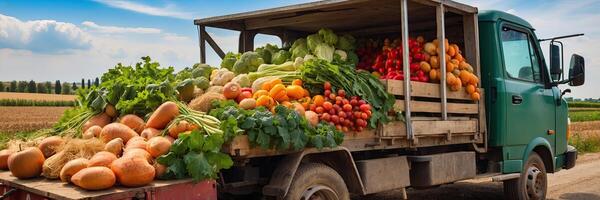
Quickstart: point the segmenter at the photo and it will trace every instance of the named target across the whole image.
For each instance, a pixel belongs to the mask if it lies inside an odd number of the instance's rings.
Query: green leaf
[[[224,142],[224,141],[221,135],[213,134],[215,135],[208,135],[206,136],[204,142],[205,140],[204,145],[202,149],[203,152],[219,152]]]
[[[322,135],[313,135],[315,136],[311,136],[311,141],[312,145],[318,149],[319,150],[321,150],[322,149],[324,145],[323,144],[323,140]]]
[[[166,174],[168,174],[167,178],[168,177],[174,177],[178,179],[181,179],[186,177],[186,165],[184,162],[184,160],[179,158],[179,159],[174,160],[172,164],[167,167]]]
[[[233,161],[229,155],[223,153],[217,152],[207,152],[205,154],[207,161],[213,165],[215,170],[214,169],[215,174],[222,169],[229,169],[232,165],[233,167]]]
[[[268,149],[270,146],[270,136],[263,132],[259,132],[257,137],[256,142],[260,147],[264,149]]]
[[[184,136],[189,140],[187,147],[192,151],[201,151],[206,142],[203,134],[200,133],[200,131],[196,130],[192,131],[189,135]]]
[[[204,180],[210,178],[214,178],[211,176],[215,173],[213,173],[213,169],[212,167],[207,160],[204,155],[204,153],[200,153],[190,152],[184,156],[184,159],[186,166],[187,171],[194,181],[199,181]]]

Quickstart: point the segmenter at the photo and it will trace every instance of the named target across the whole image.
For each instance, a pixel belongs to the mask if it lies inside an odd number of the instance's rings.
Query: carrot
[[[146,124],[146,128],[147,127],[158,129],[164,129],[169,123],[172,120],[178,115],[179,115],[179,109],[176,103],[175,103],[171,101],[167,101],[158,107],[152,114],[148,120]]]
[[[102,141],[106,143],[116,138],[119,138],[123,139],[123,142],[127,143],[128,140],[135,136],[138,136],[136,132],[127,126],[123,124],[119,123],[112,123],[107,125],[102,129],[102,130],[100,134],[100,138]]]
[[[119,122],[126,125],[138,133],[140,133],[144,130],[145,124],[144,125],[144,120],[136,115],[132,114],[129,114],[122,117]]]

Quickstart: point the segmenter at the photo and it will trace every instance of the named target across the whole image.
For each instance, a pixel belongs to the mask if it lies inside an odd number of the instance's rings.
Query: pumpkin
[[[112,163],[111,168],[115,175],[119,183],[124,186],[131,187],[137,187],[146,185],[150,183],[154,179],[156,171],[154,167],[148,163],[145,159],[138,157],[125,157],[125,156],[116,160]]]
[[[67,162],[61,169],[59,177],[60,177],[61,181],[66,182],[70,182],[72,176],[81,170],[88,167],[89,161],[88,159],[82,158],[78,158]]]
[[[8,167],[12,174],[16,177],[20,179],[25,179],[39,176],[42,172],[42,168],[45,158],[41,150],[36,147],[30,147],[23,150],[15,153],[9,156],[7,161],[8,163]]]
[[[138,133],[141,133],[144,129],[145,125],[144,120],[136,115],[132,114],[129,114],[124,116],[118,121],[123,124],[124,124],[132,129]]]
[[[154,128],[146,128],[141,132],[140,136],[146,138],[147,140],[153,137],[159,136],[161,133],[161,131]]]
[[[7,170],[8,168],[8,157],[14,153],[14,151],[13,150],[5,149],[0,151],[0,169],[3,170]]]
[[[294,100],[299,99],[303,97],[304,97],[304,90],[301,86],[295,85],[291,85],[286,87],[286,92],[287,96]]]
[[[112,122],[112,118],[108,115],[105,113],[101,113],[90,118],[82,127],[82,131],[85,132],[90,128],[93,126],[97,125],[98,126],[103,127]]]
[[[259,90],[255,92],[252,97],[255,99],[257,99],[262,96],[265,95],[269,95],[269,92],[266,90]]]
[[[136,148],[132,148],[134,149],[128,149],[124,152],[122,157],[137,157],[145,159],[148,163],[154,162],[153,161],[152,156],[144,149]]]
[[[138,148],[143,149],[147,148],[146,147],[147,142],[146,142],[145,138],[137,136],[136,136],[126,143],[125,148],[124,148],[126,152],[129,149]]]
[[[112,170],[106,167],[101,166],[92,167],[83,169],[78,172],[71,177],[71,181],[76,185],[84,189],[89,190],[99,190],[106,189],[112,187],[116,183],[116,179],[115,175]]]

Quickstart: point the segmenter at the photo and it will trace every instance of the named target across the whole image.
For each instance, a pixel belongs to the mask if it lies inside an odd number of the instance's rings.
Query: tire
[[[547,176],[545,166],[543,161],[537,153],[533,152],[529,156],[523,169],[520,178],[504,181],[504,191],[505,199],[518,200],[542,200],[546,199],[547,187]]]
[[[343,178],[333,169],[321,163],[303,163],[296,172],[293,179],[289,190],[285,198],[287,200],[309,200],[314,198],[306,198],[303,196],[311,194],[314,196],[318,196],[322,200],[349,200],[349,193]]]

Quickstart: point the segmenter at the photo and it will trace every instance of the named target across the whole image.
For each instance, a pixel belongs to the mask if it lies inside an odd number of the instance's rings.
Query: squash
[[[71,181],[76,185],[84,189],[89,190],[101,190],[109,188],[113,186],[116,182],[116,177],[112,170],[106,167],[101,166],[92,167],[83,169],[78,172],[71,177]]]
[[[255,99],[257,99],[262,96],[265,95],[269,95],[269,92],[266,90],[259,90],[255,92],[252,97]]]
[[[107,125],[112,122],[112,118],[108,115],[105,113],[101,113],[90,118],[82,127],[82,132],[86,132],[89,128],[96,125],[102,127],[106,126]]]
[[[100,134],[100,139],[104,142],[106,143],[116,138],[120,138],[123,139],[123,142],[127,143],[129,139],[138,135],[134,130],[123,124],[119,123],[112,123],[107,125],[102,129],[102,130]]]
[[[125,151],[128,151],[126,150],[136,148],[145,149],[147,144],[147,143],[144,137],[136,136],[128,141],[125,146]]]
[[[270,107],[274,106],[275,103],[272,97],[265,95],[263,95],[257,99],[256,105],[257,107],[262,106],[269,108]]]
[[[145,159],[148,163],[152,163],[153,161],[152,156],[144,149],[136,148],[132,148],[134,149],[128,149],[124,152],[122,157],[137,157]]]
[[[55,154],[57,149],[64,144],[64,140],[61,137],[57,136],[52,136],[44,139],[39,143],[38,147],[42,152],[45,158],[47,158]]]
[[[166,172],[167,168],[167,167],[157,162],[156,161],[153,165],[153,166],[155,170],[155,179],[158,179]]]
[[[125,157],[125,156],[116,160],[112,163],[111,168],[120,184],[127,187],[137,187],[146,185],[152,182],[155,176],[156,171],[154,167],[148,163],[145,159],[138,157]]]
[[[123,124],[124,124],[132,129],[138,133],[141,133],[144,129],[145,125],[144,120],[136,115],[132,114],[129,114],[124,116],[118,121]]]
[[[9,156],[7,161],[8,163],[8,167],[12,174],[16,177],[20,179],[25,179],[39,176],[42,172],[42,168],[45,158],[41,150],[36,147],[30,147],[23,150],[15,153]]]
[[[94,137],[99,137],[100,133],[101,133],[102,127],[101,127],[97,125],[90,127],[88,130],[83,133],[83,137],[84,139],[88,139]]]
[[[16,153],[12,150],[6,149],[0,151],[0,169],[3,170],[7,170],[8,168],[8,157],[14,153]]]
[[[90,159],[88,163],[88,167],[92,167],[99,166],[109,167],[112,162],[117,159],[116,155],[110,152],[106,151],[102,151],[97,153],[93,156]]]
[[[84,158],[78,158],[67,162],[62,168],[60,172],[60,180],[64,182],[70,182],[72,176],[81,170],[87,168],[89,163],[89,160]]]
[[[153,137],[159,136],[161,133],[161,131],[154,128],[146,128],[141,132],[140,136],[146,138],[147,140]]]
[[[104,150],[105,151],[109,152],[117,156],[121,155],[121,152],[122,154],[124,144],[123,143],[123,139],[119,138],[116,138],[106,143]]]
[[[147,143],[146,149],[149,154],[153,157],[155,158],[162,155],[166,154],[169,150],[171,146],[171,142],[167,139],[163,137],[155,137],[150,139]]]

